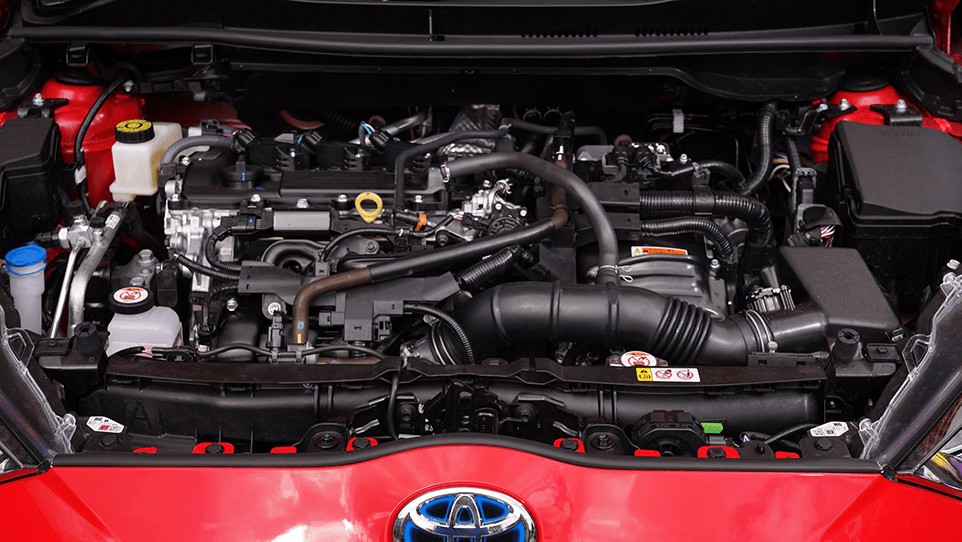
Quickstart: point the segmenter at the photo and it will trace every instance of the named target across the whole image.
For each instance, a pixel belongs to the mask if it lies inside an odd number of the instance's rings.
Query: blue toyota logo
[[[450,488],[424,494],[411,501],[401,510],[394,524],[393,537],[395,542],[536,542],[535,526],[531,516],[521,503],[506,495],[493,491],[475,488]]]

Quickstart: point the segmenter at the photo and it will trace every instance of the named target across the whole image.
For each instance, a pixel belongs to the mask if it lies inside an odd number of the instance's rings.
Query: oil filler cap
[[[118,289],[113,292],[108,303],[111,310],[117,314],[139,314],[147,311],[154,306],[153,297],[150,291],[144,288],[131,286]]]
[[[141,143],[152,140],[155,135],[153,126],[151,122],[141,119],[134,119],[120,122],[115,127],[115,134],[117,142],[132,144]]]

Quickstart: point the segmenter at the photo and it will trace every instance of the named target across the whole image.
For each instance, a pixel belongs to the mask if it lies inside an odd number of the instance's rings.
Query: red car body
[[[664,459],[637,458],[637,470],[590,468],[513,449],[479,445],[439,445],[385,454],[337,467],[235,467],[223,466],[169,467],[91,467],[57,466],[42,474],[26,477],[0,485],[0,509],[7,521],[0,522],[1,540],[206,540],[339,540],[390,541],[390,527],[402,505],[424,491],[455,485],[497,489],[522,501],[533,514],[541,540],[670,540],[674,542],[713,540],[899,540],[952,539],[962,501],[870,472],[760,472],[704,470],[666,470]]]

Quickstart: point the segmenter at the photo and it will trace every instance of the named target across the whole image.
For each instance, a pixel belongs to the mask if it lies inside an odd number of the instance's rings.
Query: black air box
[[[841,122],[831,140],[826,200],[834,205],[844,224],[843,242],[845,246],[856,248],[884,287],[897,298],[901,309],[912,309],[918,306],[921,291],[934,280],[937,270],[951,258],[960,256],[960,228],[962,224],[962,145],[943,132],[919,127],[878,126]]]
[[[59,223],[58,173],[56,168],[58,160],[59,130],[53,120],[48,118],[15,118],[6,121],[0,129],[0,248],[3,252],[29,241],[38,233],[51,230]]]

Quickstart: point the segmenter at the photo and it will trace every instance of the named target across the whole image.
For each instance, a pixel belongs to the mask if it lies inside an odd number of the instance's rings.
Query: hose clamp
[[[602,270],[608,268],[612,269],[619,278],[626,283],[633,283],[633,277],[629,275],[622,273],[629,273],[633,268],[629,265],[619,266],[621,265],[612,265],[602,265],[598,266],[598,274],[600,274]]]
[[[451,178],[451,174],[449,166],[445,163],[440,165],[439,170],[442,182],[446,184],[450,182]]]
[[[756,311],[750,309],[743,312],[743,316],[751,329],[756,341],[756,346],[758,351],[767,353],[773,352],[777,345],[775,338],[771,329],[767,322],[766,318]]]

